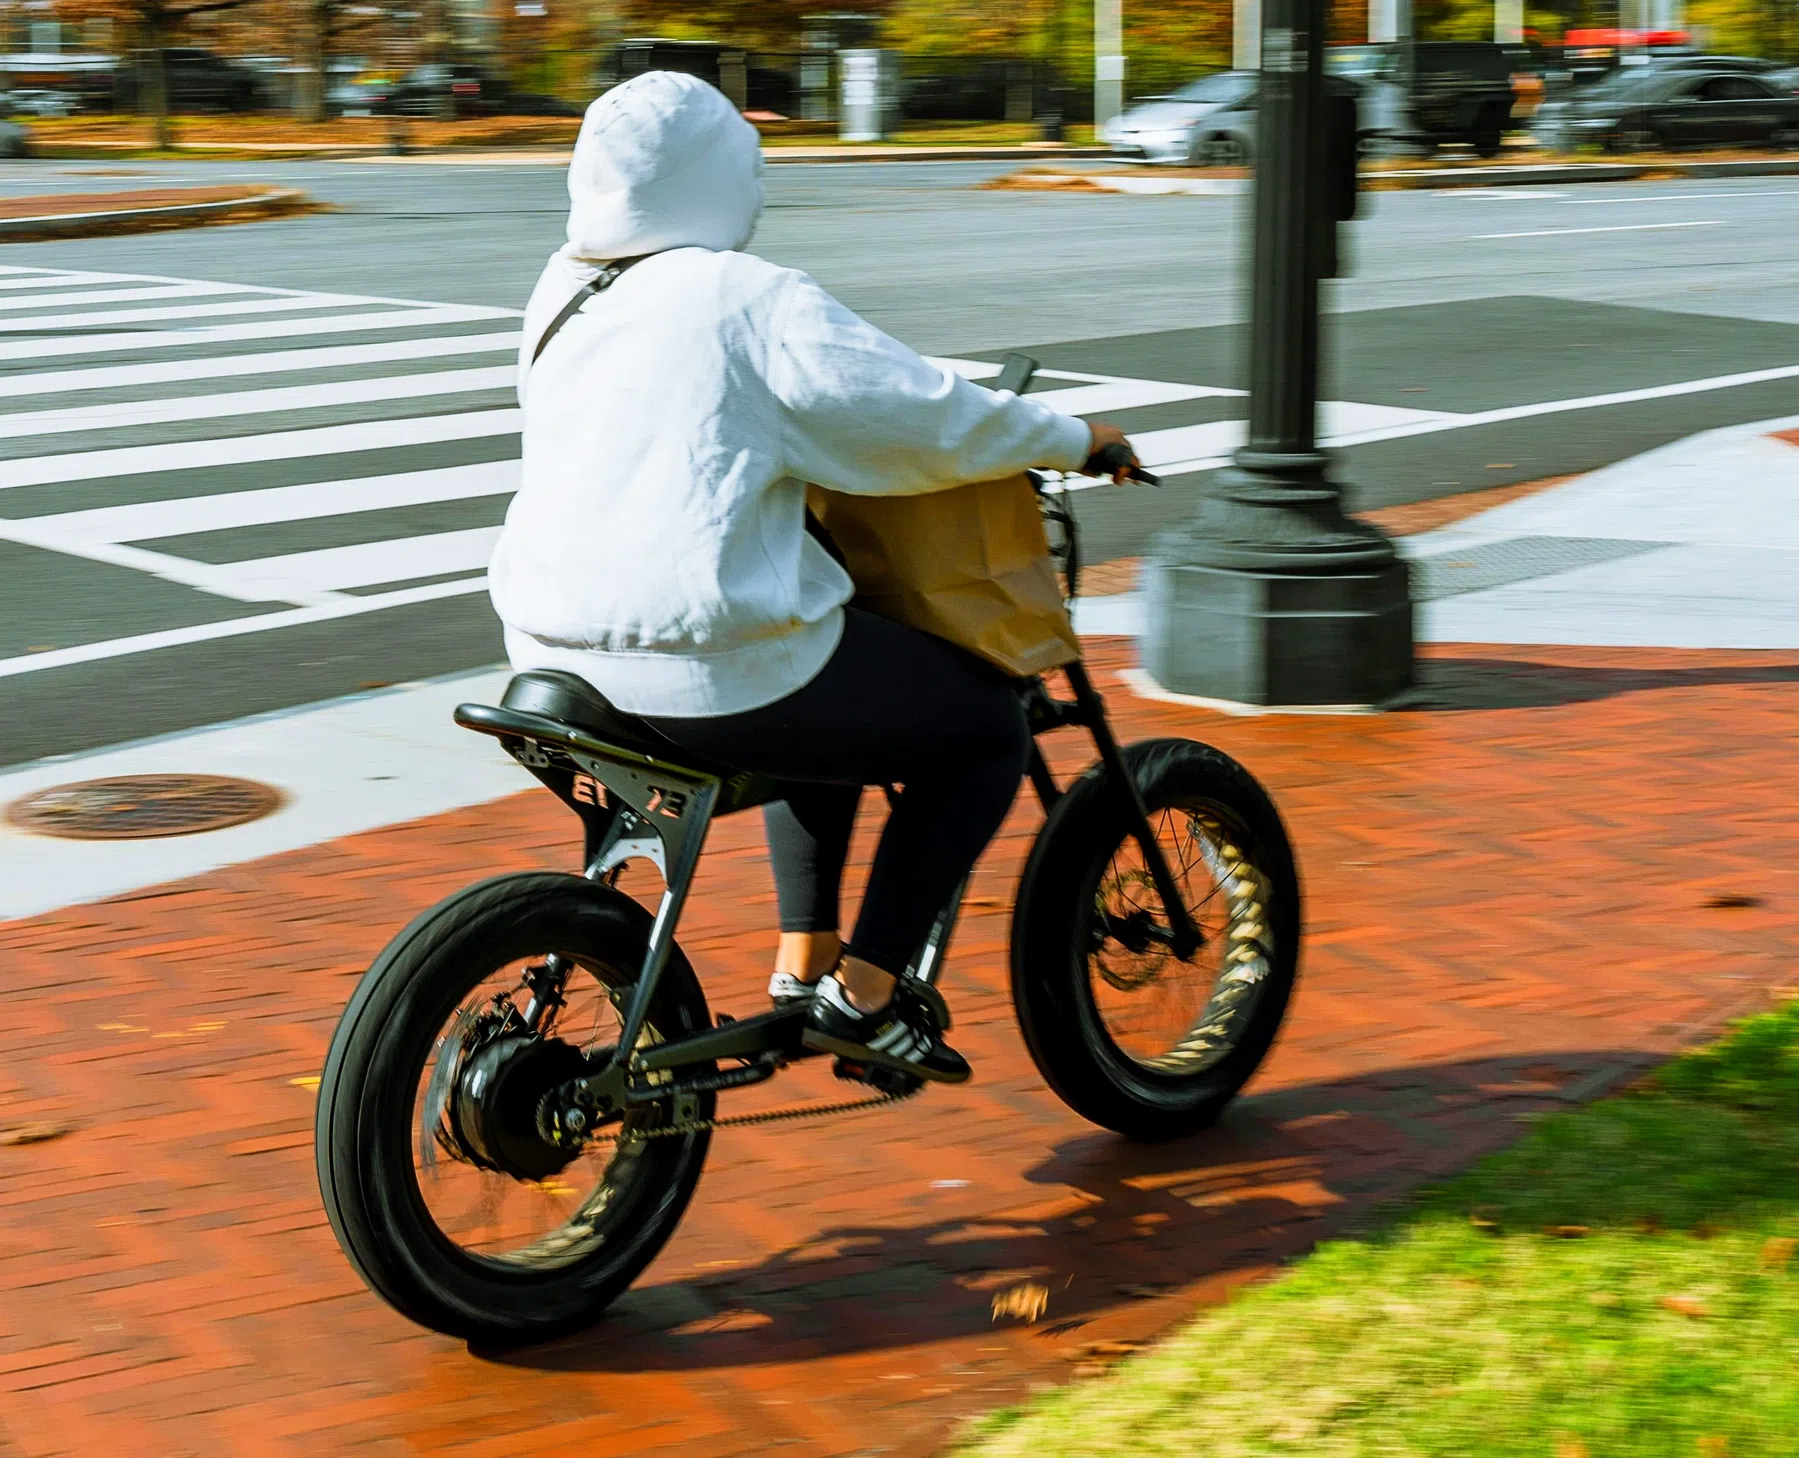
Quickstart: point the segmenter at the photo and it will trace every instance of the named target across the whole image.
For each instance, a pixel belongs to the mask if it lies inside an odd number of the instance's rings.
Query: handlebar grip
[[[1160,478],[1135,464],[1133,455],[1126,446],[1113,443],[1092,454],[1084,464],[1083,473],[1090,475],[1114,475],[1122,470],[1127,478],[1158,487],[1161,483]]]

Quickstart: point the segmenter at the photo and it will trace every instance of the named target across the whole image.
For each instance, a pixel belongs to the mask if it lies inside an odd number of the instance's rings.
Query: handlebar
[[[1125,478],[1153,486],[1161,486],[1161,479],[1135,463],[1134,458],[1127,447],[1114,443],[1099,450],[1089,457],[1082,467],[1083,474],[1094,476],[1115,476],[1122,471]]]

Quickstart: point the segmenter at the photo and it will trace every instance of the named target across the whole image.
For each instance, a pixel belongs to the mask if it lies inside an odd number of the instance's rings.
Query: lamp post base
[[[1411,686],[1414,639],[1409,567],[1379,530],[1344,517],[1320,455],[1262,456],[1244,452],[1236,468],[1222,473],[1193,526],[1163,535],[1146,567],[1143,667],[1161,686],[1174,692],[1255,705],[1371,705],[1390,699]]]

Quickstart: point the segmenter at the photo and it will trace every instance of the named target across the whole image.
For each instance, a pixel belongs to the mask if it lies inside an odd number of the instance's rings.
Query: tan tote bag
[[[878,497],[854,496],[809,486],[807,506],[839,550],[856,588],[855,605],[955,643],[1014,677],[1031,677],[1078,659],[1080,650],[1052,563],[1036,495],[1028,476],[1021,475],[918,495]]]

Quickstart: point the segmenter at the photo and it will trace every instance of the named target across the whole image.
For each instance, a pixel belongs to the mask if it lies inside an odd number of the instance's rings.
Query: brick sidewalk
[[[1799,980],[1790,963],[1799,894],[1799,655],[1474,648],[1431,650],[1426,707],[1387,716],[1228,718],[1112,695],[1124,736],[1180,732],[1212,740],[1245,760],[1277,793],[1300,853],[1311,913],[1301,985],[1287,1033],[1258,1084],[1217,1131],[1170,1147],[1134,1148],[1079,1122],[1043,1089],[1021,1048],[1004,989],[1005,910],[1036,815],[1022,808],[977,878],[948,983],[977,1082],[877,1116],[720,1135],[686,1226],[614,1318],[585,1336],[494,1361],[407,1326],[361,1289],[330,1240],[312,1182],[308,1085],[360,968],[412,913],[479,875],[572,862],[572,819],[542,793],[337,842],[116,901],[0,927],[0,987],[7,995],[0,1128],[68,1126],[61,1138],[0,1146],[0,1454],[545,1454],[930,1453],[960,1418],[1092,1369],[1402,1191],[1514,1136],[1519,1116],[1589,1094]],[[683,937],[719,1009],[751,1009],[772,944],[772,895],[753,819],[721,825]],[[1048,1316],[1032,1327],[990,1321],[991,1292],[1028,1278],[1050,1289]],[[780,1099],[835,1089],[811,1067],[781,1080]],[[1109,644],[1093,653],[1103,686],[1126,656]]]

